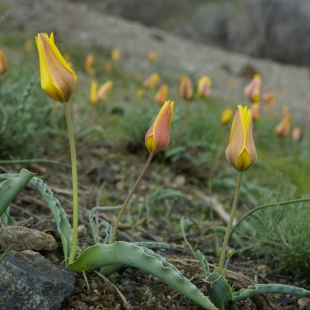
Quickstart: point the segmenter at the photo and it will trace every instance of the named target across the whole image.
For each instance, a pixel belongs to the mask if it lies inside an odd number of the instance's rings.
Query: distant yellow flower
[[[167,99],[168,93],[168,86],[167,84],[163,84],[159,89],[156,94],[155,97],[156,102],[160,105],[163,105]]]
[[[113,65],[111,61],[107,61],[105,64],[105,71],[106,73],[110,73],[112,71],[113,67]]]
[[[120,51],[117,49],[112,49],[111,52],[111,59],[113,62],[117,62],[119,60],[120,56]]]
[[[207,98],[210,94],[212,83],[212,82],[209,76],[203,76],[198,80],[197,94],[199,98]]]
[[[152,51],[151,51],[148,56],[148,60],[151,62],[156,62],[157,60],[157,56],[156,52]]]
[[[169,145],[170,139],[170,131],[174,110],[174,102],[167,100],[161,108],[154,122],[147,132],[145,136],[145,144],[150,153],[156,153],[164,149]]]
[[[275,92],[271,91],[272,92],[268,92],[264,94],[263,93],[263,98],[262,98],[265,104],[273,108],[275,107],[276,103],[276,96]]]
[[[274,132],[278,137],[282,138],[286,138],[290,136],[291,122],[291,115],[288,113],[284,115],[280,123],[274,128]]]
[[[109,80],[106,82],[99,88],[98,93],[98,101],[105,101],[107,98],[109,94],[113,87],[113,82],[110,80]]]
[[[139,88],[136,92],[136,96],[139,98],[142,98],[144,94],[144,89],[143,88]]]
[[[257,155],[253,137],[252,132],[252,118],[251,113],[248,107],[243,107],[240,105],[238,105],[236,111],[235,116],[232,123],[230,136],[227,148],[225,153],[228,161],[237,171],[244,171],[248,169],[257,159]]]
[[[300,127],[294,127],[292,130],[292,139],[295,141],[300,141],[302,136],[302,131]]]
[[[85,63],[84,64],[84,68],[87,73],[91,76],[94,76],[95,74],[94,64],[95,62],[95,58],[94,54],[90,53],[86,55]]]
[[[77,76],[64,59],[56,46],[54,42],[54,36],[52,32],[49,38],[48,34],[40,33],[36,36],[36,42],[39,54],[41,87],[48,95],[57,101],[63,103],[68,102],[75,88]]]
[[[180,79],[179,92],[180,96],[184,99],[186,100],[190,100],[193,96],[193,88],[191,80],[188,75],[183,75]]]
[[[160,79],[160,78],[159,74],[155,73],[153,73],[144,80],[143,85],[146,88],[151,89],[155,87],[158,83]]]
[[[29,38],[25,41],[24,46],[24,51],[28,54],[32,52],[33,48],[33,39],[29,39]]]
[[[97,83],[94,79],[91,83],[90,93],[89,100],[91,104],[96,105],[98,102],[98,91],[97,93],[98,85]]]
[[[260,107],[261,107],[259,102],[253,102],[251,106],[251,110],[252,120],[254,122],[258,122],[260,119]]]
[[[5,74],[8,70],[8,66],[4,52],[1,49],[0,52],[0,75]]]
[[[226,108],[228,109],[224,109],[221,115],[221,116],[220,120],[221,124],[225,125],[229,123],[231,120],[233,114],[233,110],[230,108]]]
[[[254,102],[260,102],[261,98],[262,84],[262,80],[260,75],[259,74],[255,74],[252,79],[250,83],[245,87],[244,92],[245,96],[249,101]]]

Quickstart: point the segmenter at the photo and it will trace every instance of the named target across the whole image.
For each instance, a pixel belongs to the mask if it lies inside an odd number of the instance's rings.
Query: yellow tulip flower
[[[3,74],[5,74],[8,70],[8,66],[4,52],[1,49],[0,51],[0,75]]]
[[[164,149],[169,145],[170,139],[170,131],[174,110],[174,102],[167,100],[161,108],[154,122],[147,132],[145,136],[145,144],[150,153],[156,153]]]
[[[199,98],[207,98],[210,94],[212,82],[209,76],[203,76],[198,80],[197,94]]]
[[[230,136],[227,148],[225,153],[228,161],[237,171],[244,171],[248,169],[257,159],[257,155],[253,137],[252,132],[252,118],[251,113],[248,107],[243,107],[240,105],[238,105],[236,111],[235,116],[232,123]]]
[[[191,80],[188,75],[183,75],[180,79],[179,92],[180,96],[184,99],[186,100],[190,100],[193,96],[193,88]]]
[[[98,100],[101,101],[105,101],[107,98],[109,94],[113,87],[113,82],[110,80],[109,80],[106,82],[99,88],[98,93]]]
[[[54,42],[54,36],[52,32],[49,38],[48,34],[43,33],[39,33],[35,38],[39,55],[41,87],[48,95],[57,101],[61,103],[68,102],[75,88],[77,76],[64,59],[56,46]]]
[[[143,85],[146,88],[151,89],[155,87],[158,83],[160,79],[160,78],[159,74],[155,73],[153,73],[144,80]]]
[[[262,86],[262,80],[260,75],[259,74],[255,74],[252,79],[250,83],[245,87],[244,92],[245,96],[249,101],[254,102],[260,102],[261,98]]]
[[[90,91],[89,100],[91,104],[96,105],[98,102],[97,90],[98,86],[97,82],[94,79],[91,83],[91,87]]]
[[[159,89],[156,94],[155,97],[156,102],[160,105],[163,105],[167,99],[168,93],[168,86],[167,84],[163,84]]]
[[[233,110],[229,108],[228,109],[224,109],[221,115],[220,119],[220,123],[224,125],[228,124],[229,123],[231,119],[233,114]]]

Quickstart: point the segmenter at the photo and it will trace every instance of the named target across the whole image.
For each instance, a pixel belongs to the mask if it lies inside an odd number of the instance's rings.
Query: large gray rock
[[[61,304],[65,297],[70,296],[73,292],[75,280],[75,274],[69,270],[52,264],[39,253],[28,250],[21,252],[17,252],[12,250],[0,264],[0,309],[11,310],[54,310],[61,309]]]

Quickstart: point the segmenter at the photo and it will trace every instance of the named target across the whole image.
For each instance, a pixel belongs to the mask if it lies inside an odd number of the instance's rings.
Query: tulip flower
[[[111,54],[111,58],[112,62],[117,62],[119,60],[120,56],[120,51],[116,49],[112,49]]]
[[[139,88],[138,90],[137,88],[136,95],[138,98],[142,98],[144,94],[144,89],[143,88]]]
[[[96,105],[98,102],[97,90],[98,86],[96,81],[94,79],[91,83],[90,95],[89,100],[91,104]]]
[[[168,86],[167,84],[163,84],[159,89],[156,94],[155,97],[156,102],[160,105],[163,105],[165,102],[167,98],[168,94]]]
[[[273,109],[275,107],[276,103],[276,96],[275,92],[271,91],[272,92],[268,92],[262,95],[264,96],[262,98],[265,104],[271,109]]]
[[[156,62],[157,58],[157,56],[156,52],[152,51],[151,51],[148,56],[148,60],[151,62]]]
[[[90,76],[94,76],[95,74],[94,64],[95,62],[95,58],[94,54],[90,53],[88,54],[87,55],[85,60],[84,67],[85,70]]]
[[[285,138],[290,136],[291,118],[291,116],[288,112],[282,119],[280,123],[274,128],[274,132],[278,137]]]
[[[144,82],[143,81],[143,86],[146,88],[151,89],[155,87],[158,83],[160,79],[160,78],[159,74],[155,73],[152,74],[146,78]]]
[[[113,87],[113,82],[109,80],[106,82],[99,88],[97,96],[98,96],[98,101],[105,101],[107,98],[109,94]]]
[[[300,127],[294,127],[292,131],[292,139],[297,142],[301,140],[302,135],[302,131]]]
[[[220,122],[221,124],[225,125],[229,123],[231,119],[233,114],[233,110],[229,108],[228,109],[224,109],[221,115]]]
[[[27,39],[24,44],[24,49],[25,53],[30,54],[33,50],[33,39]]]
[[[243,106],[239,105],[237,107],[235,116],[232,123],[230,136],[227,148],[225,153],[228,161],[237,171],[244,171],[248,169],[257,159],[257,155],[252,133],[252,118],[250,110],[246,107],[241,107]]]
[[[198,83],[197,94],[199,98],[206,98],[210,95],[211,87],[212,83],[210,77],[206,76],[202,76],[199,80]]]
[[[56,46],[54,42],[54,36],[52,32],[49,38],[48,34],[40,33],[36,36],[36,42],[39,54],[41,86],[44,91],[51,97],[57,101],[61,103],[68,102],[75,88],[77,76],[64,59]]]
[[[260,120],[260,107],[261,107],[259,102],[253,102],[251,106],[251,110],[252,120],[254,122],[256,122]]]
[[[145,136],[145,144],[150,153],[156,153],[166,148],[170,141],[170,131],[174,110],[174,102],[168,100],[164,104],[160,110],[154,122],[147,132]]]
[[[1,49],[0,52],[0,75],[7,73],[8,69],[8,66],[4,52]]]
[[[260,102],[261,98],[262,80],[260,75],[259,74],[255,74],[253,77],[253,78],[249,84],[245,87],[244,92],[245,96],[249,101],[254,102]]]
[[[179,93],[182,98],[186,100],[190,100],[192,98],[193,94],[193,88],[191,80],[187,75],[183,75],[180,79]]]

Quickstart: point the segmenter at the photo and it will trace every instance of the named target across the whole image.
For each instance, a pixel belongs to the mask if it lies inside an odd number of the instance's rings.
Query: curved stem
[[[78,188],[77,171],[77,167],[76,152],[74,135],[72,123],[71,119],[69,103],[64,103],[64,107],[67,125],[71,156],[72,176],[73,199],[73,228],[72,241],[70,255],[69,260],[69,264],[73,262],[75,258],[77,250],[78,236]]]
[[[220,255],[219,265],[218,269],[218,273],[221,275],[223,269],[225,257],[226,255],[226,250],[228,243],[230,235],[230,233],[235,215],[236,210],[237,208],[240,191],[242,178],[243,172],[241,171],[238,176],[236,188],[234,198],[233,204],[230,216],[225,235]]]
[[[230,237],[236,229],[240,224],[242,222],[254,213],[260,210],[271,207],[297,203],[303,202],[310,201],[310,198],[300,198],[302,199],[297,199],[280,202],[277,202],[265,204],[257,207],[251,210],[245,214],[240,218],[236,224],[232,229],[230,233]]]
[[[143,177],[149,166],[153,157],[154,153],[150,153],[148,159],[143,168],[140,174],[132,188],[129,193],[119,213],[115,223],[113,229],[109,243],[111,244],[112,243],[115,241],[116,232],[122,216],[124,212],[127,205],[138,186]]]

